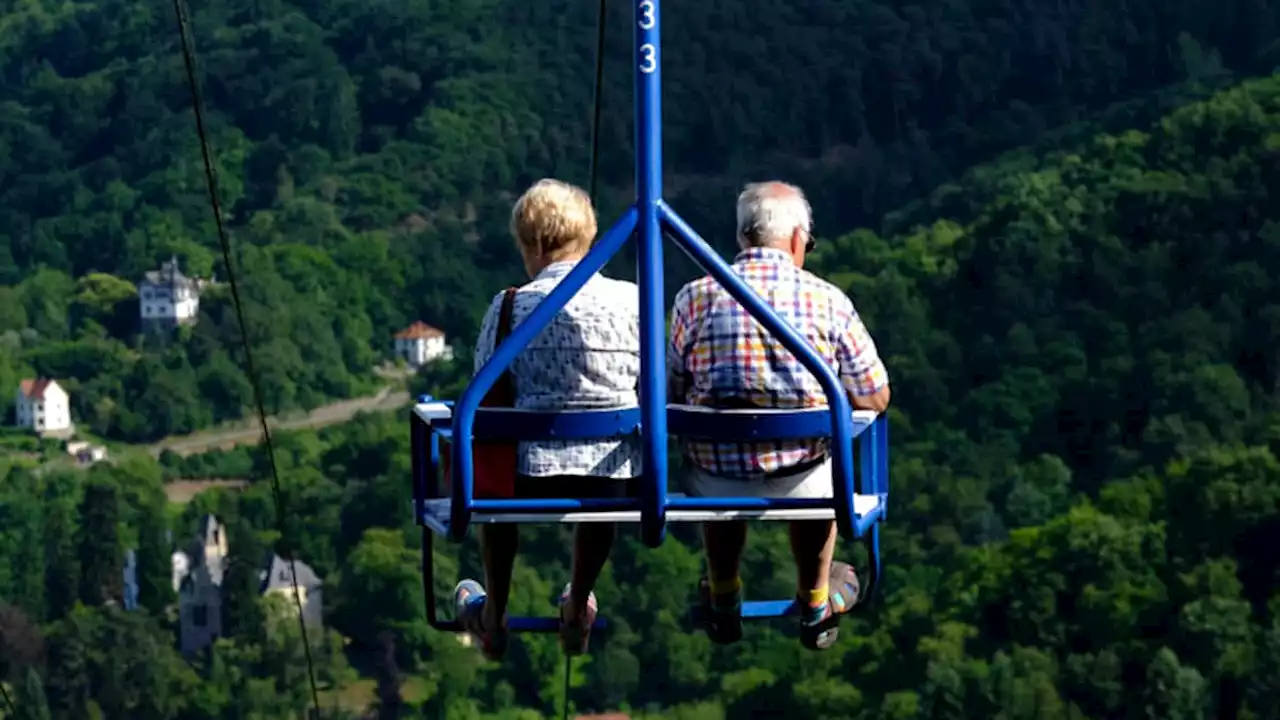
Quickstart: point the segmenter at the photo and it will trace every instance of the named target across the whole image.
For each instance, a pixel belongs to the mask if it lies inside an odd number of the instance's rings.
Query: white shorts
[[[752,497],[775,498],[833,498],[833,482],[832,459],[829,455],[825,461],[805,471],[793,475],[756,480],[728,478],[709,474],[696,467],[686,474],[686,492],[693,497]]]

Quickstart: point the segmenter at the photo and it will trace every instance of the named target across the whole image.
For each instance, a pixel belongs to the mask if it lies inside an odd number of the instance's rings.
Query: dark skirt
[[[522,499],[555,499],[559,498],[580,499],[606,499],[639,497],[640,478],[614,478],[574,475],[536,476],[516,475],[514,497]]]

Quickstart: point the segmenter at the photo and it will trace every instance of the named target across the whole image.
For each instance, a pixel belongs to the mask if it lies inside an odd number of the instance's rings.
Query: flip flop
[[[462,626],[479,645],[485,658],[492,661],[500,661],[505,654],[508,644],[509,635],[505,627],[490,629],[484,627],[483,617],[487,594],[483,586],[473,580],[468,579],[459,582],[454,591],[454,603],[456,616]]]
[[[566,655],[571,657],[584,654],[587,650],[589,644],[591,629],[598,615],[598,603],[593,591],[589,594],[586,607],[578,618],[571,622],[565,618],[565,612],[570,601],[571,584],[566,584],[561,594],[558,602],[560,613],[560,629],[559,634],[562,646]]]
[[[854,608],[859,598],[860,586],[855,570],[851,565],[841,562],[833,562],[830,571],[830,583],[831,593],[820,617],[813,619],[805,618],[807,608],[797,599],[797,604],[801,612],[801,644],[811,650],[825,650],[834,645],[838,637],[840,618]]]
[[[801,604],[800,625],[800,644],[811,650],[825,650],[835,644],[840,635],[840,619],[857,605],[860,588],[858,581],[858,573],[846,562],[831,562],[831,594],[820,618],[816,619],[805,618],[805,607]]]

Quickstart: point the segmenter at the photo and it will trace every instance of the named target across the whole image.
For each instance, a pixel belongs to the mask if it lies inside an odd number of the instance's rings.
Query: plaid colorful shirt
[[[668,391],[671,402],[718,407],[749,405],[767,408],[795,409],[827,406],[825,394],[814,376],[709,275],[684,285],[674,301],[668,356]],[[795,266],[789,254],[779,249],[749,248],[736,257],[731,268],[784,319],[812,344],[820,356],[837,369],[845,388],[853,395],[871,395],[888,384],[887,372],[874,343],[850,299],[835,286]],[[805,441],[750,443],[712,443],[688,441],[683,444],[686,457],[710,474],[726,477],[758,478],[810,460],[819,460],[829,452],[828,438]]]

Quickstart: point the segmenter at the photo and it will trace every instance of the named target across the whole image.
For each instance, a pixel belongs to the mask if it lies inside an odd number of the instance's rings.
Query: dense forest
[[[254,0],[194,6],[192,25],[223,197],[269,411],[287,411],[370,390],[372,365],[388,350],[393,332],[422,319],[467,344],[489,292],[518,272],[503,222],[513,191],[542,174],[584,182],[588,164],[594,5],[480,0],[450,3]],[[823,225],[833,231],[868,224],[1003,150],[1031,143],[1054,143],[1100,121],[1125,128],[1229,80],[1232,72],[1265,72],[1278,62],[1275,12],[1264,3],[1240,1],[1228,12],[1203,0],[1136,0],[1127,4],[962,2],[900,7],[877,0],[794,4],[717,0],[669,3],[666,12],[666,143],[671,201],[718,245],[727,241],[732,193],[745,178],[780,173],[808,187]],[[239,334],[223,287],[204,298],[198,323],[171,343],[149,342],[138,334],[136,282],[173,254],[192,277],[224,279],[172,10],[156,5],[108,0],[92,3],[3,2],[0,72],[0,388],[32,373],[56,377],[69,389],[81,428],[119,441],[149,441],[243,416],[252,399],[239,367]],[[626,201],[631,173],[630,33],[626,7],[614,3],[610,17],[604,95],[601,208],[610,215]],[[693,272],[682,257],[673,263],[672,288]]]
[[[878,600],[850,622],[836,651],[807,654],[783,626],[752,626],[741,646],[715,648],[684,621],[701,563],[692,529],[680,529],[657,551],[625,537],[598,592],[613,627],[573,669],[568,701],[577,712],[624,710],[639,718],[1140,719],[1277,718],[1280,671],[1280,297],[1280,85],[1277,11],[1262,1],[1146,0],[1112,3],[958,0],[936,3],[709,1],[665,4],[667,150],[671,202],[724,251],[729,248],[733,197],[742,180],[781,175],[810,191],[821,235],[813,269],[850,291],[885,353],[895,385],[891,515],[885,529],[886,578]],[[0,442],[0,683],[5,720],[294,718],[318,700],[326,717],[539,719],[560,714],[562,659],[551,638],[522,638],[501,667],[424,624],[418,535],[409,515],[408,441],[402,416],[366,416],[342,427],[277,436],[280,503],[270,490],[271,460],[257,449],[154,459],[125,452],[114,462],[72,472]],[[415,387],[454,394],[469,371],[468,345],[488,296],[520,276],[504,222],[522,184],[546,174],[586,182],[594,3],[238,1],[192,8],[198,63],[248,328],[271,413],[368,391],[394,331],[419,318],[444,329],[461,347],[456,362],[427,369]],[[235,315],[224,286],[206,292],[197,323],[166,338],[139,332],[136,282],[172,255],[193,277],[224,279],[171,9],[112,0],[89,4],[0,1],[0,389],[38,373],[66,384],[80,428],[121,442],[142,442],[245,416],[251,403]],[[210,512],[226,524],[232,561],[223,585],[223,638],[194,658],[178,654],[170,555]],[[630,194],[629,24],[621,4],[609,11],[601,213],[616,213]],[[256,593],[253,564],[267,549],[306,561],[325,582],[325,631],[303,638]],[[528,529],[512,610],[543,614],[567,572],[561,528]],[[780,528],[760,527],[746,559],[751,597],[787,596],[791,573]],[[247,491],[207,491],[182,507],[165,502],[168,479],[249,477]],[[472,544],[438,548],[439,595],[479,566]],[[124,598],[125,550],[137,552],[137,608]],[[667,264],[673,288],[695,270],[674,256]]]

